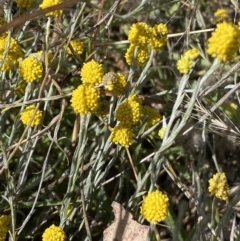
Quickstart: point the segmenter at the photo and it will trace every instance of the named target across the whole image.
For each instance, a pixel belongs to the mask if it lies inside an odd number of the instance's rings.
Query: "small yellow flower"
[[[145,64],[148,60],[150,56],[149,49],[148,50],[148,45],[143,45],[145,46],[139,46],[137,50],[136,63],[139,66],[141,66]],[[125,54],[125,58],[128,65],[131,65],[133,59],[136,46],[134,44],[130,44],[130,45]]]
[[[120,145],[126,148],[128,148],[132,143],[133,136],[133,132],[132,128],[124,126],[120,124],[120,125],[114,127],[111,132],[110,139],[112,142],[118,145]]]
[[[40,8],[43,9],[59,4],[63,1],[61,0],[43,0],[42,4],[39,5]],[[64,10],[57,10],[50,12],[45,15],[47,16],[58,17],[62,15],[63,11]]]
[[[151,38],[150,39],[150,46],[155,50],[159,50],[162,46],[166,45],[168,37],[167,38],[168,30],[165,24],[159,23],[161,24],[156,24],[153,28],[153,34]]]
[[[140,98],[135,95],[132,95],[128,97],[128,99],[119,105],[116,111],[116,119],[121,122],[122,125],[130,127],[133,125],[137,124],[141,119],[142,109],[142,101]]]
[[[89,112],[95,112],[98,110],[99,104],[99,100],[100,96],[97,90],[91,85],[84,84],[79,86],[78,87],[77,89],[73,90],[72,94],[71,103],[72,108],[73,106],[74,111],[80,114],[80,115],[84,115],[88,113]]]
[[[149,43],[149,39],[152,37],[153,33],[153,29],[147,24],[143,22],[136,22],[138,23],[134,23],[131,27],[128,34],[128,39],[130,43],[135,45],[136,46],[144,46],[148,44]]]
[[[217,24],[217,26],[211,37],[208,40],[208,44],[207,53],[212,56],[212,57],[224,62],[231,60],[238,51],[238,47],[240,42],[240,30],[237,26],[230,22],[225,22],[224,20],[224,22]]]
[[[27,82],[32,82],[42,77],[43,72],[43,68],[41,62],[36,58],[32,56],[25,58],[20,64],[19,68],[19,72],[22,78]]]
[[[82,41],[79,39],[74,39],[76,40],[71,40],[70,43],[75,52],[79,55],[81,55],[82,54],[84,50],[84,46]],[[67,53],[71,55],[73,54],[70,48],[68,46],[67,48]]]
[[[155,191],[147,193],[149,194],[144,198],[141,208],[141,211],[140,211],[143,218],[150,222],[155,223],[163,221],[167,216],[168,214],[169,204],[169,200],[167,196],[160,191],[158,190]]]
[[[5,34],[3,34],[0,38],[0,63],[3,63],[1,70],[4,71],[12,70],[13,69],[17,67],[19,58],[23,57],[23,53],[17,42],[14,38],[10,38],[10,42],[9,47],[8,44],[8,36]],[[5,50],[5,48],[8,46],[8,49],[7,54],[3,60],[3,58]]]
[[[214,177],[209,180],[209,184],[208,191],[213,195],[220,199],[227,201],[228,199],[230,190],[229,187],[225,173],[221,172],[215,174],[212,176]]]
[[[0,241],[5,241],[6,239],[6,235],[8,231],[8,229],[10,222],[10,216],[8,215],[1,215],[0,218]]]
[[[1,27],[7,23],[3,17],[0,17],[0,27]],[[4,38],[3,39],[7,37],[8,35],[8,33],[6,32],[4,33],[1,35],[0,34],[0,38]]]
[[[32,3],[32,0],[16,0],[17,6],[18,8],[22,8],[29,9]]]
[[[185,74],[187,74],[192,67],[192,62],[189,58],[185,57],[180,58],[177,62],[177,69],[178,69],[180,73]]]
[[[195,60],[198,56],[199,58],[200,53],[198,49],[194,48],[192,48],[188,50],[183,54],[185,55],[182,55],[190,60]]]
[[[90,62],[84,63],[80,73],[82,80],[82,81],[85,85],[86,83],[94,85],[102,83],[103,73],[104,75],[102,65],[95,61],[96,60],[91,60]]]
[[[147,128],[150,128],[156,124],[161,120],[161,117],[158,111],[153,108],[149,106],[144,106],[142,110],[142,113],[145,118],[147,118]]]
[[[217,18],[218,22],[219,21],[226,19],[228,17],[228,13],[227,9],[221,8],[222,9],[218,9],[214,14],[215,18]]]
[[[127,81],[124,75],[120,73],[109,72],[103,76],[102,82],[105,87],[106,90],[110,92],[112,92],[113,95],[117,96],[121,95],[125,87],[126,87]]]
[[[159,130],[158,135],[160,138],[161,139],[163,139],[166,131],[166,127],[163,127]]]
[[[28,125],[35,111],[35,107],[36,108],[34,104],[32,105],[31,105],[27,107],[22,111],[21,111],[20,115],[20,119],[24,125]],[[36,112],[34,117],[30,125],[31,127],[40,125],[42,121],[42,111],[38,110],[36,111],[38,112]]]
[[[66,239],[66,235],[64,231],[63,231],[61,227],[57,226],[55,226],[54,224],[52,225],[44,231],[44,232],[42,236],[42,241],[65,241]]]

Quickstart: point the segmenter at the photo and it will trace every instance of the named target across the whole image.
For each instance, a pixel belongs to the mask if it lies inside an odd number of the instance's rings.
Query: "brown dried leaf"
[[[127,211],[118,203],[114,201],[111,206],[113,207],[113,210],[115,218],[113,223],[107,228],[104,230],[103,237],[103,241],[146,241],[147,239],[147,235],[149,230],[149,226],[143,225],[140,224],[132,219],[132,214]]]

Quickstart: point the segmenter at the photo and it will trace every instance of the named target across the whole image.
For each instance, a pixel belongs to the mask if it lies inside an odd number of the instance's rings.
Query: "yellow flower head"
[[[149,106],[144,106],[142,110],[142,113],[145,118],[147,118],[147,128],[150,128],[156,124],[161,120],[161,117],[159,113],[153,108]]]
[[[178,69],[180,73],[185,74],[187,74],[192,67],[192,61],[188,58],[183,56],[183,57],[178,60],[177,63],[177,69]]]
[[[20,64],[19,68],[19,72],[22,78],[27,82],[32,82],[42,77],[43,72],[43,68],[41,62],[36,58],[32,56],[25,58]]]
[[[121,122],[122,125],[130,127],[133,125],[137,124],[141,119],[142,109],[142,101],[140,98],[135,95],[132,95],[128,97],[128,99],[119,105],[116,111],[116,119]]]
[[[74,39],[76,40],[71,40],[70,43],[75,52],[79,55],[81,55],[82,54],[84,50],[84,46],[82,41],[79,39]],[[73,54],[70,48],[68,46],[67,48],[67,53],[71,55]]]
[[[116,96],[120,96],[122,93],[125,87],[126,87],[127,81],[124,75],[120,73],[109,72],[103,76],[102,82],[105,87],[106,90],[110,92],[112,92],[112,94]]]
[[[195,60],[198,56],[199,58],[200,53],[198,49],[194,48],[192,48],[188,50],[182,55],[185,57],[189,59],[190,60]]]
[[[215,19],[216,17],[218,21],[220,21],[226,19],[228,17],[228,13],[227,9],[222,8],[220,9],[216,9],[218,10],[214,13]]]
[[[158,190],[155,191],[147,193],[149,194],[144,198],[141,208],[141,211],[140,211],[143,218],[150,222],[155,223],[163,221],[167,216],[168,214],[169,204],[169,200],[167,196],[160,191]]]
[[[59,4],[63,1],[61,0],[43,0],[42,4],[39,5],[40,8],[43,9]],[[62,15],[63,11],[64,10],[57,10],[50,12],[45,15],[47,16],[58,17]]]
[[[36,108],[34,104],[32,105],[31,105],[27,107],[22,111],[21,111],[20,115],[20,119],[24,125],[28,125],[35,111],[35,107]],[[34,117],[30,125],[31,127],[40,125],[42,121],[42,111],[38,110],[36,111],[38,112],[36,112]]]
[[[32,3],[32,0],[16,0],[17,6],[18,8],[22,8],[29,9]]]
[[[131,127],[127,127],[120,124],[120,125],[114,127],[111,132],[110,139],[112,142],[118,145],[120,145],[126,148],[128,148],[132,143],[133,135],[133,131]]]
[[[228,199],[230,190],[229,187],[225,173],[221,172],[215,174],[212,176],[214,177],[209,180],[209,184],[208,191],[213,195],[220,199],[227,201]]]
[[[153,29],[147,24],[143,22],[138,22],[134,24],[133,24],[130,29],[128,35],[128,39],[130,43],[135,45],[136,46],[144,46],[148,44],[149,43],[149,39],[152,37],[153,33]]]
[[[153,34],[151,38],[150,39],[150,46],[155,50],[159,50],[162,46],[166,45],[168,37],[167,38],[168,30],[165,24],[160,23],[160,24],[155,25],[153,28]]]
[[[240,42],[240,30],[237,26],[230,22],[225,22],[224,20],[224,22],[217,24],[217,27],[210,38],[208,40],[208,44],[207,53],[213,57],[219,59],[217,60],[221,61],[225,62],[231,60],[238,51],[238,47]]]
[[[14,38],[10,38],[10,42],[9,47],[8,44],[8,36],[4,34],[4,35],[1,36],[0,41],[0,59],[1,63],[3,61],[3,64],[1,69],[2,71],[6,71],[14,69],[18,64],[18,60],[19,58],[23,57],[23,53],[17,42]],[[5,48],[8,46],[8,50],[7,54],[4,59],[3,59]]]
[[[1,215],[0,218],[0,241],[5,241],[6,239],[6,235],[8,231],[8,229],[10,222],[10,216],[8,215]]]
[[[102,83],[103,73],[104,75],[102,65],[95,61],[96,60],[91,60],[90,62],[84,63],[80,73],[82,80],[82,81],[85,85],[86,83],[94,85]]]
[[[137,65],[140,66],[144,65],[148,60],[150,56],[149,49],[148,50],[148,45],[143,45],[145,46],[139,46],[137,51],[136,62]],[[128,65],[131,65],[134,54],[134,53],[136,46],[134,44],[130,44],[130,45],[125,54],[125,58]]]
[[[0,17],[0,27],[1,27],[7,23],[3,17]],[[0,34],[0,38],[6,38],[8,35],[8,33],[6,32],[4,33],[1,35]]]
[[[44,231],[44,232],[42,236],[42,241],[65,241],[66,239],[66,235],[64,231],[63,231],[61,227],[57,226],[55,226],[54,224],[52,225]]]
[[[158,135],[160,138],[161,139],[163,139],[166,131],[166,127],[163,127],[159,130]]]
[[[84,115],[88,113],[89,112],[95,112],[98,110],[99,104],[99,100],[100,96],[97,90],[91,85],[84,84],[79,86],[78,87],[77,89],[73,90],[72,94],[71,103],[72,108],[73,106],[74,111],[80,114],[80,115]]]

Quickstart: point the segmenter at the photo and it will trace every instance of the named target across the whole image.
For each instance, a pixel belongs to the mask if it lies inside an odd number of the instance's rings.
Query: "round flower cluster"
[[[166,127],[163,127],[159,130],[158,135],[160,138],[161,139],[163,139],[166,131]]]
[[[42,9],[43,9],[59,4],[63,1],[61,0],[43,0],[43,2],[38,6]],[[45,15],[47,16],[58,17],[62,15],[63,11],[64,10],[57,10],[50,12]]]
[[[132,95],[128,97],[126,101],[125,101],[119,105],[116,111],[116,118],[123,126],[130,127],[138,123],[140,120],[142,112],[142,100],[138,97],[136,95]]]
[[[22,8],[29,9],[32,3],[32,0],[16,0],[17,6],[18,8]]]
[[[212,178],[209,180],[209,184],[208,191],[213,195],[220,199],[227,201],[229,197],[229,193],[230,191],[229,186],[227,182],[227,179],[225,173],[221,172],[214,174]]]
[[[228,13],[227,9],[221,8],[222,9],[218,9],[214,14],[214,17],[219,21],[221,21],[227,18],[228,17]]]
[[[130,65],[134,56],[135,51],[136,47],[138,47],[136,56],[136,64],[138,65],[142,65],[146,63],[149,57],[149,47],[150,47],[155,50],[159,50],[160,48],[166,44],[168,31],[166,25],[161,23],[156,25],[153,27],[151,27],[147,24],[143,22],[139,22],[134,24],[133,24],[130,29],[128,36],[128,39],[130,43],[130,45],[126,52],[125,56],[126,62]]]
[[[143,218],[150,222],[155,223],[163,221],[167,216],[168,215],[169,203],[169,198],[159,190],[155,190],[157,191],[149,192],[148,194],[144,199],[141,207],[141,211],[140,211]]]
[[[5,241],[6,239],[6,235],[8,231],[8,227],[10,223],[10,216],[8,215],[1,215],[0,218],[0,241]]]
[[[122,93],[125,87],[126,87],[127,81],[124,75],[120,73],[109,72],[103,76],[102,82],[105,87],[106,90],[110,92],[114,95],[116,96],[120,96]]]
[[[21,111],[20,115],[20,119],[24,125],[28,125],[30,121],[31,120],[36,108],[34,104],[32,105],[31,105],[27,107],[22,111]],[[30,125],[31,127],[40,125],[42,121],[42,111],[38,110],[36,111],[38,112],[36,112],[34,117]]]
[[[8,36],[5,34],[0,37],[0,61],[3,62],[1,70],[4,71],[6,71],[14,69],[18,64],[18,59],[23,57],[23,53],[20,47],[17,42],[14,38],[10,38],[10,43],[8,49],[8,51],[4,59],[3,58],[6,45],[7,47],[8,45]]]
[[[94,86],[87,84],[82,84],[76,89],[72,91],[71,106],[73,107],[74,111],[80,114],[80,115],[84,115],[88,113],[89,112],[95,112],[98,110],[99,104],[99,100],[100,96],[97,90]]]
[[[52,225],[44,231],[44,232],[42,236],[42,241],[65,241],[66,239],[66,235],[64,231],[63,231],[61,227],[55,226],[54,224]]]
[[[150,128],[156,124],[161,120],[161,117],[157,110],[156,110],[153,108],[149,106],[144,106],[142,110],[142,113],[144,117],[147,117],[147,128]]]
[[[142,100],[138,97],[135,95],[130,95],[126,100],[119,105],[116,111],[116,118],[120,123],[119,125],[114,127],[110,136],[110,139],[113,143],[121,145],[127,148],[131,145],[133,136],[133,131],[132,126],[136,124],[141,121],[142,107]]]
[[[177,62],[177,68],[181,74],[187,74],[191,68],[192,68],[194,63],[193,61],[200,55],[199,51],[195,48],[194,48],[187,50],[183,55]]]
[[[96,60],[91,60],[90,62],[84,63],[80,73],[83,84],[87,84],[86,83],[94,85],[99,84],[102,82],[103,74],[104,74],[103,70],[102,65],[95,61]]]
[[[36,58],[32,56],[30,56],[26,58],[20,63],[19,70],[20,76],[27,82],[32,82],[42,77],[43,72],[43,68],[41,62]]]
[[[83,53],[84,47],[83,42],[79,39],[74,39],[76,40],[71,40],[70,43],[75,52],[79,55],[81,55]],[[67,53],[71,55],[73,54],[70,48],[68,46],[67,48]]]
[[[238,49],[240,41],[240,30],[237,26],[230,22],[225,22],[224,20],[224,22],[217,24],[217,26],[211,37],[208,40],[208,44],[207,53],[212,56],[212,57],[224,62],[231,60],[238,51]]]
[[[110,139],[113,143],[118,144],[126,148],[127,148],[131,145],[133,137],[133,131],[131,127],[128,127],[121,124],[118,124],[120,125],[114,127],[111,132]]]
[[[136,64],[139,66],[144,65],[147,61],[149,59],[150,55],[148,47],[148,45],[144,45],[146,46],[138,46],[137,51],[136,60]],[[131,44],[130,45],[125,54],[125,58],[128,64],[130,65],[132,61],[136,47],[135,45]]]

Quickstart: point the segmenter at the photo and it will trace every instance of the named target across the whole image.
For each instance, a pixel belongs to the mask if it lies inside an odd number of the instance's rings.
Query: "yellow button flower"
[[[166,45],[168,39],[167,34],[168,34],[168,30],[165,24],[159,23],[161,24],[156,24],[153,28],[153,34],[150,39],[150,45],[154,50],[158,50],[165,45]]]
[[[61,0],[43,0],[42,4],[39,5],[40,8],[43,9],[59,4],[63,1]],[[64,10],[57,10],[50,12],[45,15],[47,16],[58,17],[62,15],[63,11]]]
[[[150,56],[149,49],[148,50],[148,45],[144,45],[146,46],[139,46],[137,51],[136,62],[137,65],[140,66],[144,65],[148,60]],[[131,65],[133,59],[136,46],[134,44],[130,44],[130,45],[125,54],[125,58],[128,65]]]
[[[212,176],[214,177],[209,180],[209,184],[208,191],[213,195],[220,199],[227,201],[228,199],[230,190],[229,187],[225,173],[221,172],[215,174]]]
[[[80,75],[81,75],[82,81],[85,84],[90,84],[94,85],[99,84],[102,82],[103,74],[104,74],[103,70],[102,65],[95,61],[96,60],[92,60],[88,62],[83,64]]]
[[[217,26],[211,37],[208,40],[208,44],[207,53],[212,56],[212,57],[224,62],[231,60],[238,51],[238,49],[240,41],[240,30],[237,26],[230,22],[225,22],[224,20],[224,22],[217,24]]]
[[[32,0],[16,0],[17,6],[18,8],[22,8],[29,9],[32,3]]]
[[[116,119],[121,122],[122,125],[130,127],[133,125],[137,124],[141,119],[142,109],[142,101],[140,98],[135,95],[132,95],[128,97],[128,99],[119,105],[116,111]]]
[[[135,45],[136,46],[144,46],[148,44],[149,43],[149,39],[152,37],[153,33],[153,29],[147,24],[143,22],[136,22],[138,23],[134,23],[131,27],[128,34],[128,39],[130,43]]]
[[[169,200],[167,196],[160,191],[158,190],[155,191],[147,193],[149,194],[144,198],[141,208],[141,211],[140,211],[143,218],[150,222],[155,223],[163,221],[167,216],[168,214],[169,204]]]
[[[32,105],[31,105],[27,107],[22,111],[21,111],[20,115],[20,119],[24,125],[28,125],[35,111],[35,107],[36,108],[34,104]],[[42,121],[42,111],[38,110],[36,111],[38,112],[36,112],[34,117],[30,125],[31,127],[40,125]]]
[[[178,69],[180,73],[185,74],[187,74],[191,68],[192,66],[192,62],[189,58],[183,57],[181,58],[177,61],[177,69]]]
[[[82,54],[84,50],[84,46],[82,41],[79,39],[73,39],[75,40],[71,40],[70,43],[75,52],[79,55],[81,55]],[[68,46],[67,48],[67,53],[71,55],[73,54],[70,48]]]
[[[120,125],[114,127],[111,132],[110,139],[112,142],[118,145],[120,145],[126,148],[128,148],[132,143],[133,136],[133,132],[132,128],[128,127],[125,126],[120,124]]]
[[[144,106],[142,111],[143,117],[147,119],[147,128],[150,128],[159,122],[160,122],[161,118],[161,116],[158,111],[153,108],[149,106]]]
[[[127,81],[124,75],[120,73],[109,72],[103,76],[102,82],[105,87],[106,90],[110,92],[114,95],[117,96],[121,95],[123,91],[127,84]]]
[[[79,86],[78,87],[77,89],[73,90],[72,94],[71,103],[72,108],[73,106],[74,111],[80,114],[80,115],[84,115],[88,113],[89,112],[95,112],[98,110],[99,104],[99,100],[100,96],[97,90],[91,85],[84,84]]]
[[[223,8],[219,8],[221,9],[216,9],[218,10],[214,13],[214,17],[217,18],[218,21],[221,21],[227,18],[228,17],[228,13],[227,9]]]
[[[7,234],[10,222],[10,216],[8,215],[1,215],[0,218],[0,241],[5,241],[6,239],[6,234]]]
[[[20,75],[24,80],[28,82],[32,82],[42,77],[43,72],[43,68],[41,62],[36,58],[32,56],[30,56],[26,58],[20,63],[19,70]]]
[[[66,239],[66,235],[64,231],[63,231],[61,227],[57,226],[55,226],[54,224],[52,225],[44,231],[44,232],[42,236],[42,241],[65,241]]]

